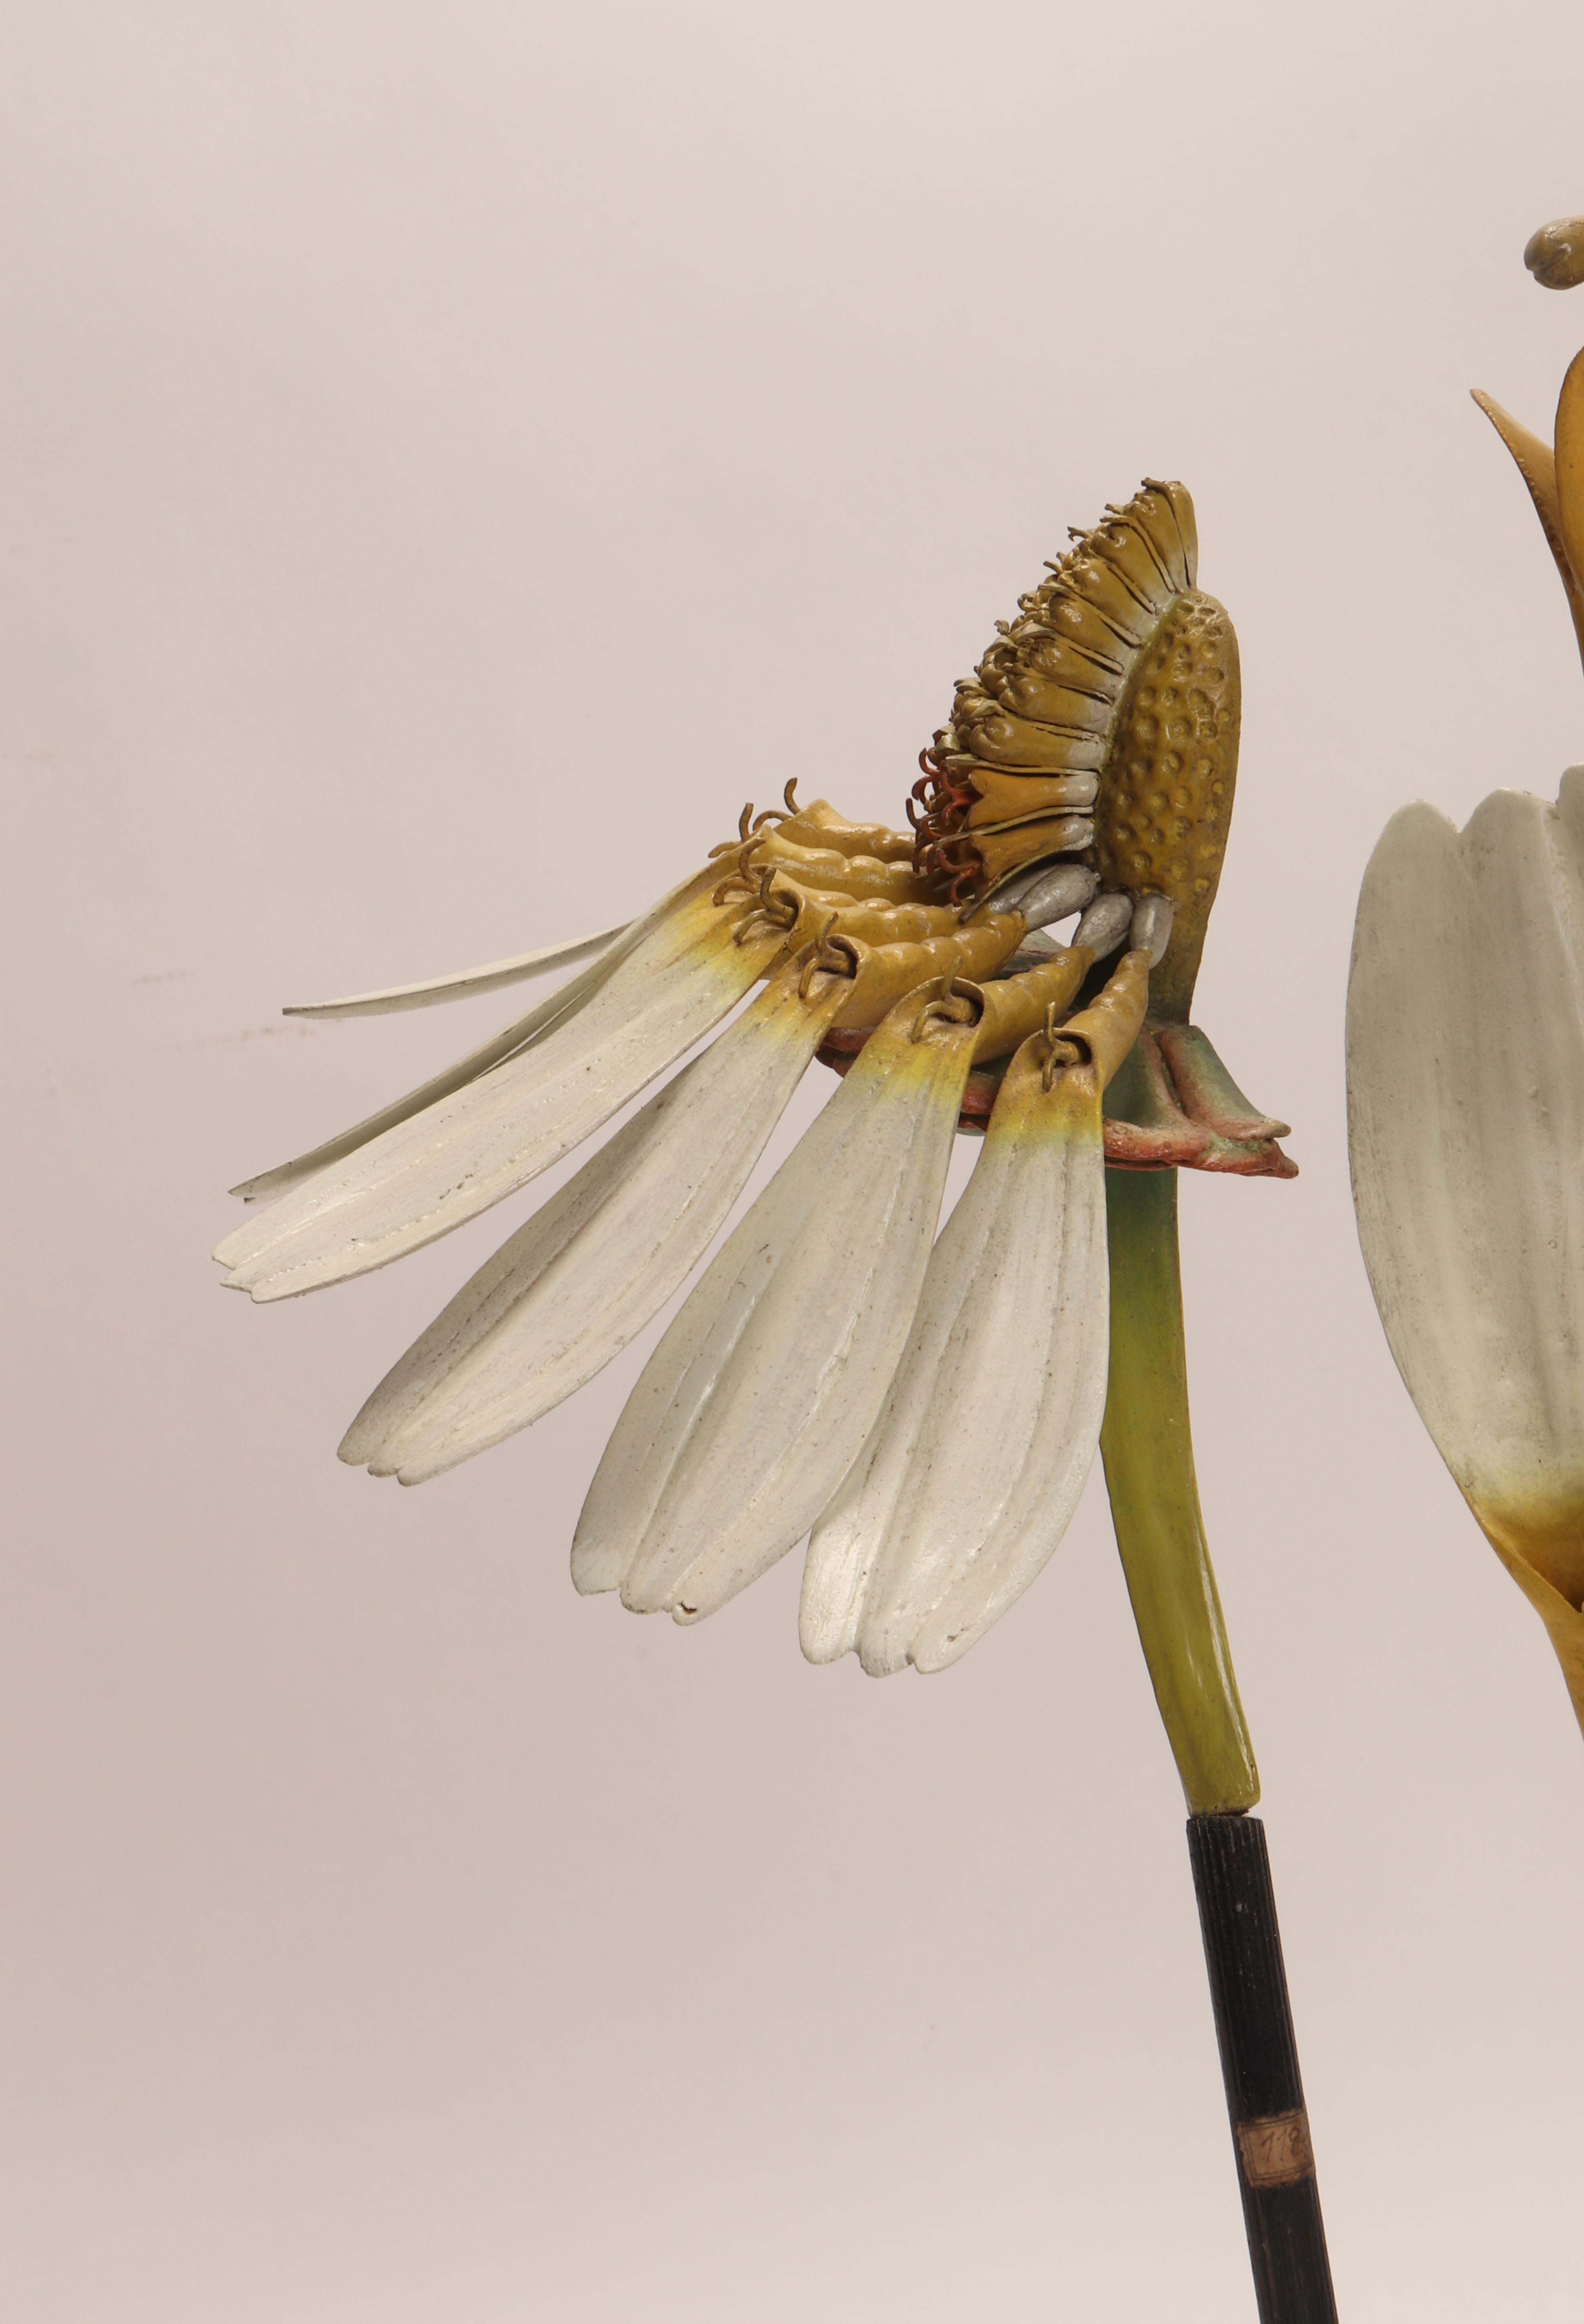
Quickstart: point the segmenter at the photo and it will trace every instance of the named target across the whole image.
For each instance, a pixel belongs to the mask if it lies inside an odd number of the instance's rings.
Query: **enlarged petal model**
[[[1349,1124],[1355,1198],[1364,1256],[1392,1353],[1428,1430],[1487,1538],[1544,1620],[1584,1725],[1584,768],[1565,776],[1555,805],[1516,792],[1494,793],[1460,832],[1428,805],[1406,807],[1387,825],[1366,873],[1358,910],[1348,1010]]]

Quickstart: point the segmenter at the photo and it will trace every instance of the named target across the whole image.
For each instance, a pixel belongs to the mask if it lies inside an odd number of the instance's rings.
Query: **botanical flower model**
[[[268,1302],[374,1269],[457,1227],[567,1155],[723,1020],[757,981],[766,989],[502,1246],[377,1386],[344,1438],[341,1458],[417,1484],[528,1426],[590,1378],[655,1314],[714,1240],[806,1066],[817,1054],[844,1075],[841,1087],[705,1271],[640,1375],[594,1478],[572,1547],[576,1585],[690,1622],[715,1609],[809,1533],[800,1632],[816,1662],[855,1650],[871,1673],[951,1663],[1026,1589],[1061,1538],[1100,1441],[1112,1371],[1105,1457],[1135,1600],[1164,1711],[1188,1729],[1196,1805],[1245,1806],[1257,1793],[1193,1495],[1175,1265],[1175,1167],[1286,1177],[1276,1124],[1247,1102],[1187,1014],[1232,807],[1240,703],[1236,638],[1224,609],[1197,590],[1193,507],[1181,484],[1148,482],[1054,564],[958,693],[908,806],[912,834],[849,822],[824,802],[741,820],[739,836],[630,927],[472,973],[297,1011],[337,1017],[425,1005],[594,956],[547,1001],[439,1077],[330,1142],[235,1189],[272,1204],[219,1246],[227,1282]],[[959,1127],[984,1134],[970,1187],[935,1241],[953,1138]],[[1045,932],[1077,913],[1070,944]]]
[[[1425,1425],[1487,1537],[1543,1619],[1584,1726],[1584,767],[1565,773],[1556,803],[1504,789],[1485,799],[1462,832],[1423,802],[1402,809],[1386,827],[1367,869],[1358,908],[1347,1016],[1349,1123],[1355,1202],[1367,1268],[1393,1355]],[[1584,652],[1584,352],[1567,372],[1557,413],[1554,451],[1477,392],[1524,476],[1562,579]],[[1541,282],[1562,289],[1584,281],[1584,219],[1557,221],[1533,237],[1524,256]]]

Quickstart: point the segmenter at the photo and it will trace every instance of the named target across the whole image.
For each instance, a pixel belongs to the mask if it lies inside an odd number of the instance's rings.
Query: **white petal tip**
[[[909,1658],[915,1669],[922,1675],[935,1674],[954,1664],[975,1641],[972,1635],[960,1635],[955,1638],[938,1645],[916,1645]]]
[[[250,1205],[267,1200],[279,1192],[284,1192],[293,1181],[289,1166],[278,1166],[264,1173],[259,1174],[227,1189],[230,1195]]]
[[[665,1612],[672,1609],[662,1598],[655,1597],[631,1586],[625,1581],[603,1585],[619,1588],[621,1601],[627,1611],[640,1614]]]
[[[805,1659],[813,1665],[823,1666],[836,1663],[856,1647],[855,1625],[846,1616],[833,1618],[831,1614],[817,1615],[806,1608],[799,1624],[799,1646]]]
[[[459,1464],[463,1454],[442,1459],[410,1461],[401,1460],[395,1471],[399,1480],[404,1487],[415,1487],[433,1480]]]
[[[361,1426],[355,1422],[338,1448],[338,1458],[350,1466],[366,1468],[370,1475],[379,1479],[395,1477],[404,1487],[425,1483],[456,1465],[465,1454],[441,1453],[415,1443],[404,1429],[382,1429],[376,1423]]]
[[[602,1549],[592,1549],[575,1541],[570,1560],[571,1580],[579,1595],[591,1596],[608,1593],[618,1589],[622,1577],[622,1563]]]
[[[365,1466],[388,1452],[401,1434],[384,1423],[380,1415],[364,1410],[355,1416],[345,1433],[337,1456],[351,1465]]]

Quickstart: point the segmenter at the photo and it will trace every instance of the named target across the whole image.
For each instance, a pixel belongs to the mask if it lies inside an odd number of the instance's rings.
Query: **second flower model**
[[[1487,796],[1461,831],[1425,801],[1399,809],[1380,837],[1365,874],[1357,916],[1347,1018],[1350,1154],[1359,1235],[1372,1288],[1393,1356],[1422,1418],[1485,1536],[1543,1620],[1584,1729],[1584,767],[1564,772],[1554,802],[1509,788]],[[1584,656],[1584,350],[1565,373],[1551,445],[1475,391],[1526,483],[1563,586],[1579,651]],[[1531,237],[1524,260],[1543,286],[1561,290],[1584,283],[1584,217],[1556,219]]]

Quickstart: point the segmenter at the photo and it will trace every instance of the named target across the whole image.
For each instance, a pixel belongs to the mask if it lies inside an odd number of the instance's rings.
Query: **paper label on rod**
[[[1315,2167],[1305,2109],[1301,2108],[1239,2123],[1236,2134],[1245,2179],[1252,2188],[1291,2184],[1313,2175]]]

